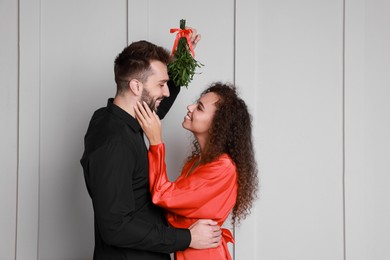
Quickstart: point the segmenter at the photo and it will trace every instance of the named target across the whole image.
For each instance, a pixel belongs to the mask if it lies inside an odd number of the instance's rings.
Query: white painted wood
[[[178,98],[171,110],[163,121],[164,129],[164,138],[168,144],[167,165],[172,178],[177,177],[182,166],[182,162],[187,154],[190,135],[182,128],[181,124],[186,113],[186,106],[192,103],[198,98],[200,93],[213,81],[219,80],[226,81],[233,81],[234,55],[233,56],[234,33],[233,29],[234,25],[234,10],[233,1],[215,1],[211,2],[205,1],[199,1],[191,3],[191,9],[180,0],[170,1],[169,8],[165,2],[154,0],[150,0],[148,6],[149,19],[147,25],[149,33],[148,40],[171,50],[176,35],[169,33],[170,28],[178,28],[180,19],[186,19],[188,26],[197,28],[202,36],[202,40],[198,45],[195,51],[196,55],[196,59],[206,65],[197,71],[202,74],[194,75],[194,79],[188,89],[182,88]],[[137,1],[129,1],[129,8],[135,3],[144,2],[139,0]],[[129,20],[129,24],[136,23],[130,15]],[[168,12],[160,12],[163,8]],[[203,18],[209,16],[211,20]],[[220,11],[215,13],[216,8]],[[207,9],[204,8],[207,2]],[[140,30],[145,26],[140,26]]]
[[[128,16],[126,21],[128,28],[128,44],[134,41],[144,40],[148,40],[149,36],[149,21],[148,23],[149,17],[149,0],[139,1],[141,0],[128,0]]]
[[[15,259],[16,234],[16,217],[17,183],[17,132],[18,124],[17,120],[18,114],[18,23],[17,19],[18,15],[18,6],[16,1],[8,0],[0,2],[0,86],[0,176],[0,192],[1,190],[0,203],[1,214],[0,221],[0,259]]]
[[[169,176],[172,181],[179,175],[185,159],[191,147],[192,134],[182,128],[181,124],[187,111],[186,107],[196,101],[202,91],[212,82],[216,81],[233,82],[234,76],[234,1],[230,0],[208,1],[202,0],[189,3],[178,0],[171,0],[168,5],[166,1],[151,0],[147,1],[139,0],[129,0],[129,14],[133,6],[147,8],[147,21],[145,17],[141,18],[144,13],[143,9],[138,10],[138,15],[129,15],[129,43],[137,39],[131,35],[143,36],[147,40],[164,47],[171,51],[176,34],[170,34],[169,29],[178,28],[180,19],[186,19],[186,25],[197,29],[202,36],[202,39],[195,50],[195,58],[205,65],[197,71],[202,74],[195,75],[190,87],[182,89],[175,103],[163,121],[163,137],[167,146],[166,162]],[[226,223],[226,227],[232,229],[230,223]],[[230,249],[233,256],[233,246],[229,244]],[[136,23],[142,19],[143,24]]]
[[[40,139],[40,63],[40,0],[21,0],[19,3],[19,31],[20,35],[19,82],[19,152],[18,181],[17,244],[16,259],[35,259],[38,255],[38,235],[39,201],[39,169],[40,151],[39,147]]]
[[[260,56],[260,36],[259,11],[260,5],[259,1],[236,1],[235,12],[235,82],[248,106],[253,118],[252,124],[253,130],[253,139],[259,172],[259,177],[260,185],[262,182],[262,166],[260,154],[261,147],[258,134],[261,128],[260,118],[257,114],[258,105],[260,106],[258,98],[262,74],[260,68],[261,59]],[[235,250],[234,259],[258,259],[260,244],[260,231],[258,206],[260,199],[255,202],[250,215],[239,225],[235,227]]]
[[[83,138],[93,111],[106,105],[108,97],[114,97],[116,90],[113,69],[114,60],[116,56],[126,45],[126,22],[127,4],[125,0],[119,1],[104,0],[100,1],[53,1],[42,1],[41,8],[41,87],[40,104],[41,108],[40,127],[41,142],[40,147],[41,158],[40,163],[40,194],[39,259],[91,259],[94,245],[93,218],[92,204],[86,189],[81,166],[79,161],[83,151]]]
[[[83,148],[83,137],[93,110],[106,104],[106,99],[114,95],[113,62],[116,55],[131,41],[146,39],[170,49],[175,38],[168,29],[178,26],[181,18],[187,19],[187,25],[198,28],[203,38],[196,50],[196,58],[205,64],[188,89],[183,88],[177,101],[163,123],[168,152],[167,163],[171,180],[176,178],[189,147],[189,134],[180,127],[187,105],[195,101],[206,86],[214,80],[235,81],[254,116],[255,141],[261,181],[260,196],[252,213],[236,231],[235,259],[300,260],[343,260],[343,90],[343,3],[339,1],[299,1],[262,0],[198,1],[189,3],[177,0],[166,1],[148,0],[95,1],[89,0],[77,1],[19,0],[20,59],[18,92],[17,2],[7,0],[0,3],[0,74],[1,126],[0,203],[2,210],[0,221],[0,259],[91,259],[93,247],[93,219],[91,203],[86,190],[79,161]],[[386,0],[374,2],[359,0],[346,3],[345,116],[346,260],[390,259],[388,247],[390,228],[389,184],[390,124],[388,117],[389,103],[390,34],[388,30],[390,7]]]
[[[346,161],[346,260],[363,260],[370,259],[381,260],[390,259],[390,191],[388,187],[390,180],[390,116],[390,87],[390,32],[388,28],[390,21],[390,3],[384,0],[378,1],[369,1],[359,0],[352,3],[346,1],[346,82],[345,86],[346,94]]]
[[[342,32],[343,10],[341,1],[292,1],[237,1],[237,12],[236,81],[239,86],[245,84],[251,86],[256,102],[254,122],[257,130],[256,143],[261,183],[260,196],[254,216],[237,231],[236,259],[301,259],[343,259],[343,214],[342,191]]]

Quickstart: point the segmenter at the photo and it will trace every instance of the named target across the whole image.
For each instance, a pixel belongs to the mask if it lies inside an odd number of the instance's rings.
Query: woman
[[[188,157],[180,175],[175,182],[170,182],[166,174],[165,157],[165,148],[162,142],[161,125],[159,117],[146,106],[140,104],[135,108],[137,119],[149,140],[149,170],[150,188],[153,200],[155,204],[165,209],[168,221],[173,226],[179,228],[189,228],[196,220],[205,218],[214,219],[221,226],[232,212],[232,223],[237,224],[248,215],[256,196],[258,182],[256,165],[252,141],[251,118],[245,103],[238,95],[234,86],[218,82],[213,84],[202,93],[197,103],[188,106],[182,126],[193,133],[194,137],[192,154]],[[175,253],[175,259],[214,259],[231,259],[226,242],[234,242],[231,232],[227,229],[223,229],[222,243],[216,248],[197,250],[189,248]]]

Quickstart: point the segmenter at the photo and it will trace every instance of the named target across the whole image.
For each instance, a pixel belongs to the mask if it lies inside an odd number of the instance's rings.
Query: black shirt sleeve
[[[131,173],[135,170],[137,157],[128,144],[112,141],[102,146],[89,157],[89,172],[94,174],[88,176],[89,189],[93,202],[97,232],[99,232],[105,243],[112,246],[125,247],[142,250],[166,253],[184,249],[188,247],[191,240],[190,232],[186,229],[179,229],[171,228],[155,221],[151,221],[145,217],[140,217],[140,212],[135,212],[136,204],[135,194],[132,188],[135,181]]]

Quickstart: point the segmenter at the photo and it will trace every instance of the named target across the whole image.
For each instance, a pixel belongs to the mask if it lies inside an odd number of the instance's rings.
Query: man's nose
[[[168,86],[167,82],[166,84],[165,82],[163,89],[163,96],[168,97],[170,96],[170,92]]]

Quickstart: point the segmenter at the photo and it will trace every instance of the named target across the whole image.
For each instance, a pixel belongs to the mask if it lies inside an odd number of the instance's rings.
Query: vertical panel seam
[[[17,3],[17,24],[18,22],[17,31],[18,29],[17,36],[17,41],[18,45],[17,50],[17,60],[18,58],[17,67],[17,121],[16,125],[17,129],[17,138],[16,143],[17,141],[16,154],[17,152],[16,159],[16,193],[15,226],[15,234],[14,255],[14,259],[16,260],[17,256],[17,251],[18,229],[18,222],[19,196],[19,159],[20,155],[19,151],[20,131],[20,123],[19,125],[20,117],[20,0],[18,0]]]
[[[233,84],[236,85],[236,54],[237,36],[236,32],[237,28],[236,24],[237,22],[237,4],[236,0],[233,0]],[[233,244],[233,260],[235,260],[236,250],[236,244]],[[234,239],[236,235],[236,226],[237,225],[233,224],[233,235]]]
[[[126,0],[126,46],[130,45],[129,44],[129,0]]]
[[[343,207],[343,259],[346,260],[346,200],[345,179],[346,175],[345,168],[345,31],[346,29],[345,24],[346,6],[346,2],[347,1],[343,0],[343,14],[342,37],[342,185]]]
[[[150,23],[151,25],[150,20],[150,2],[151,1],[147,0],[147,13],[146,11],[147,17],[147,39],[150,40]]]
[[[41,94],[42,76],[41,51],[41,43],[42,35],[41,31],[42,25],[42,9],[41,0],[38,1],[39,6],[38,10],[39,10],[38,34],[38,74],[39,72],[38,79],[38,134],[38,188],[38,198],[37,227],[37,259],[39,259],[40,251],[39,253],[40,235],[40,215],[41,209],[40,211],[41,205],[40,201],[41,195],[41,188],[40,190],[41,182],[41,116],[42,112],[41,107]]]
[[[237,17],[237,4],[236,0],[233,0],[233,36],[234,40],[233,45],[233,83],[236,84],[236,48],[237,40],[236,33],[237,27],[236,29]]]

